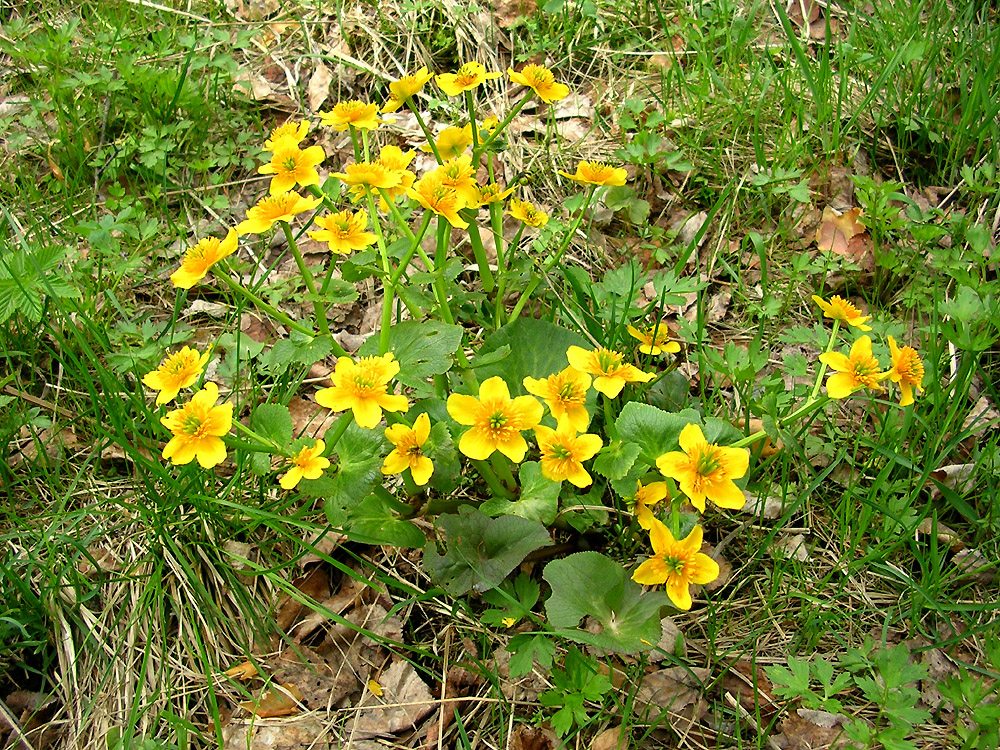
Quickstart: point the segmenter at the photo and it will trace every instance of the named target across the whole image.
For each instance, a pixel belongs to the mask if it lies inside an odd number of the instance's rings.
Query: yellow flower
[[[641,528],[647,530],[651,529],[654,516],[648,508],[667,498],[669,494],[666,482],[653,482],[644,486],[641,481],[637,481],[637,488],[635,494],[629,499],[633,505],[636,518]]]
[[[323,456],[325,449],[325,444],[323,440],[317,440],[312,447],[304,447],[291,458],[292,467],[279,478],[279,485],[286,490],[294,489],[301,479],[317,479],[322,475],[323,471],[331,465],[329,460]]]
[[[632,576],[633,581],[645,585],[656,585],[665,583],[668,596],[678,609],[689,610],[693,604],[689,588],[691,584],[705,584],[716,580],[720,574],[719,566],[712,558],[700,551],[703,539],[703,529],[696,525],[685,539],[677,541],[667,527],[654,517],[649,532],[654,554],[637,568]]]
[[[662,474],[677,481],[680,488],[700,512],[704,513],[706,499],[723,508],[738,509],[744,506],[746,499],[743,493],[733,480],[743,477],[749,469],[749,451],[744,448],[732,448],[708,443],[699,425],[690,422],[682,429],[678,441],[682,452],[676,451],[665,453],[657,459],[656,464]]]
[[[314,223],[321,228],[317,231],[307,231],[308,237],[321,242],[326,242],[330,251],[337,254],[348,254],[354,251],[363,249],[375,243],[377,239],[375,234],[367,231],[368,223],[367,211],[361,210],[354,212],[347,210],[324,216],[317,217]]]
[[[382,123],[378,116],[378,105],[366,103],[358,100],[341,101],[334,105],[333,109],[327,112],[319,112],[322,124],[338,131],[345,131],[351,126],[358,129],[374,130]]]
[[[627,326],[628,333],[643,344],[638,348],[640,352],[654,356],[662,354],[679,352],[681,348],[679,343],[670,340],[669,329],[664,321],[644,331],[638,329],[631,325]]]
[[[203,389],[195,393],[191,400],[179,409],[170,412],[159,421],[172,432],[173,436],[163,449],[162,457],[177,465],[187,464],[196,458],[203,468],[212,468],[226,459],[226,446],[221,438],[231,430],[233,405],[228,402],[217,406],[218,388],[215,383],[207,382]]]
[[[551,375],[544,379],[525,377],[523,381],[524,388],[530,393],[544,400],[554,418],[559,422],[565,420],[578,432],[586,431],[591,418],[585,406],[587,393],[591,384],[591,377],[585,373],[579,372],[570,366],[560,372]]]
[[[487,72],[480,63],[474,61],[463,64],[456,73],[441,74],[436,77],[437,84],[447,95],[452,97],[461,95],[464,91],[471,91],[486,81],[500,78],[502,74],[498,72]]]
[[[171,275],[170,279],[174,286],[183,289],[189,289],[204,278],[211,266],[231,254],[236,250],[238,242],[237,232],[231,228],[224,239],[210,238],[202,239],[195,245],[188,248],[181,262],[180,268]]]
[[[478,187],[478,196],[475,205],[479,206],[502,202],[512,194],[514,190],[513,187],[505,189],[500,185],[496,183],[490,183],[490,184]]]
[[[404,77],[390,84],[390,96],[387,102],[382,106],[381,111],[385,113],[395,112],[410,98],[417,94],[433,76],[424,65],[415,73]]]
[[[305,197],[295,192],[289,192],[281,194],[268,196],[262,199],[247,211],[246,219],[236,226],[236,233],[242,234],[267,232],[279,221],[289,222],[298,214],[315,209],[322,202],[322,198],[311,198]]]
[[[175,399],[181,389],[191,386],[202,372],[211,354],[211,347],[200,356],[197,350],[184,346],[179,350],[167,355],[162,361],[157,369],[145,374],[142,379],[143,384],[153,390],[159,391],[156,400],[157,406],[167,403]]]
[[[613,398],[619,395],[627,382],[647,382],[654,378],[654,374],[644,372],[630,364],[623,364],[623,354],[602,347],[589,352],[578,346],[570,346],[566,353],[570,366],[579,371],[595,376],[594,388],[609,398]]]
[[[427,413],[422,413],[416,419],[412,428],[404,424],[395,424],[385,430],[385,436],[394,445],[394,449],[386,456],[381,470],[383,474],[397,474],[409,469],[414,482],[419,486],[427,484],[434,470],[433,464],[430,458],[423,454],[422,449],[430,434],[430,421]]]
[[[471,157],[463,155],[444,162],[434,170],[436,177],[440,179],[441,184],[454,190],[466,206],[476,206],[479,196],[479,191],[475,176],[475,170],[471,164]]]
[[[382,410],[393,412],[406,412],[409,408],[409,403],[405,396],[388,393],[387,388],[388,382],[399,373],[400,366],[391,352],[384,355],[363,357],[355,363],[350,357],[339,357],[331,379],[334,386],[322,389],[316,393],[316,402],[334,411],[343,411],[350,408],[353,412],[356,423],[363,428],[375,428],[382,419]]]
[[[546,225],[549,219],[548,214],[535,207],[532,203],[515,198],[511,198],[508,205],[508,211],[509,215],[530,227],[536,228],[540,228]]]
[[[264,142],[264,151],[273,151],[283,143],[290,143],[296,146],[303,140],[308,133],[310,126],[309,122],[305,121],[288,121],[272,130],[269,138]]]
[[[332,173],[332,176],[338,178],[346,184],[352,186],[360,186],[364,189],[390,189],[399,185],[402,179],[398,170],[390,170],[377,161],[372,163],[368,162],[362,162],[347,164],[344,172]]]
[[[435,140],[435,145],[441,160],[447,160],[460,156],[473,144],[471,126],[467,125],[462,128],[450,126],[441,131]],[[429,144],[425,144],[419,148],[428,154],[433,151]]]
[[[269,187],[269,194],[275,195],[291,191],[297,184],[304,187],[319,184],[319,175],[316,168],[325,159],[325,153],[320,146],[312,146],[302,151],[297,144],[286,141],[278,144],[273,152],[271,161],[258,169],[258,174],[274,174]]]
[[[866,323],[872,316],[863,316],[859,310],[852,304],[838,295],[832,296],[829,302],[814,294],[811,299],[824,311],[824,317],[840,321],[846,324],[857,328],[862,331],[869,331],[873,329]]]
[[[839,352],[825,352],[819,356],[820,361],[835,371],[827,380],[826,387],[828,397],[836,399],[845,398],[858,389],[867,388],[878,391],[883,390],[879,382],[889,374],[880,372],[880,364],[872,353],[872,343],[870,337],[862,336],[852,345],[849,356]]]
[[[899,384],[901,392],[900,406],[904,407],[914,403],[913,389],[920,393],[924,392],[921,386],[925,371],[923,363],[916,350],[906,345],[901,350],[891,335],[888,339],[892,361],[892,366],[886,375],[891,382]]]
[[[599,186],[624,186],[628,177],[625,168],[617,168],[600,162],[582,161],[577,164],[575,175],[560,171],[560,175],[581,183]]]
[[[539,97],[546,103],[552,103],[568,96],[569,88],[564,84],[555,81],[553,73],[547,68],[539,65],[530,64],[525,66],[518,72],[508,68],[508,75],[513,82],[523,86],[532,88]]]
[[[540,422],[543,412],[543,406],[533,396],[521,396],[511,399],[507,385],[500,377],[491,377],[481,384],[478,398],[461,394],[452,394],[447,401],[448,413],[458,424],[472,426],[462,436],[459,443],[459,450],[468,457],[479,460],[486,459],[497,450],[515,462],[522,461],[527,451],[527,444],[520,431],[534,428]]]
[[[426,209],[446,218],[452,226],[461,229],[466,229],[469,225],[458,215],[458,211],[465,207],[465,203],[454,189],[443,184],[440,174],[435,170],[416,181],[407,192],[410,197],[416,200]]]
[[[576,431],[567,420],[558,424],[557,430],[541,425],[535,427],[535,434],[541,455],[540,464],[542,475],[553,481],[559,482],[567,480],[576,487],[584,488],[592,484],[592,477],[583,467],[582,462],[590,459],[599,452],[603,444],[602,438],[594,434],[585,434],[577,435]]]
[[[392,197],[405,195],[416,179],[416,175],[408,169],[416,154],[412,151],[403,152],[399,147],[392,145],[386,145],[381,148],[377,162],[390,172],[398,174],[400,178],[399,184],[385,191]]]

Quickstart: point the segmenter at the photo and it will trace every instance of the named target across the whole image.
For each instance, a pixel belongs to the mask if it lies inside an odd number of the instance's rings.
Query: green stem
[[[495,453],[491,456],[490,463],[498,476],[512,492],[518,485],[506,457],[502,457],[502,454]]]
[[[412,236],[411,245],[403,256],[398,267],[387,282],[391,286],[395,287],[405,272],[414,254],[420,249],[421,242],[431,222],[433,214],[428,210],[424,215],[421,226],[416,235]]]
[[[431,132],[427,126],[417,108],[413,106],[412,97],[405,100],[410,110],[414,115],[417,122],[423,133],[438,164],[444,164],[437,147],[436,142]]]
[[[410,229],[405,219],[404,219],[395,203],[384,189],[379,189],[379,193],[382,199],[387,205],[395,223],[402,233],[412,242],[414,238],[414,234]]]
[[[605,422],[604,429],[609,441],[617,439],[615,424],[616,419],[613,407],[612,399],[602,393],[603,409]]]
[[[312,338],[316,337],[317,333],[312,329],[300,323],[268,303],[241,285],[229,275],[227,266],[223,260],[211,267],[215,277],[221,280],[234,292],[246,299],[257,308],[265,313],[278,322],[289,328]],[[339,345],[334,342],[335,347]]]
[[[352,143],[355,161],[359,163],[362,161],[362,157],[360,145],[357,135],[357,130],[354,125],[349,123],[348,126],[350,136]]]
[[[313,301],[313,308],[317,324],[322,335],[331,336],[330,332],[325,305],[317,290],[312,272],[308,268],[293,236],[290,225],[284,221],[280,221],[279,223],[288,243],[304,281]]]
[[[497,497],[503,498],[507,500],[513,500],[513,493],[506,488],[500,481],[488,462],[483,460],[472,460],[472,463],[480,475],[487,484],[493,494]]]
[[[392,317],[392,308],[395,297],[395,285],[390,283],[383,283],[383,297],[379,335],[379,355],[385,355],[389,349],[389,340]],[[377,218],[376,208],[373,193],[366,189],[365,193],[379,252],[384,278],[388,280],[392,277],[390,263],[383,233]]]
[[[324,436],[324,441],[326,445],[325,455],[329,456],[351,423],[353,416],[352,411],[348,410],[342,414]]]
[[[263,452],[275,453],[286,456],[290,456],[291,454],[286,446],[282,446],[270,439],[260,434],[243,424],[238,420],[234,420],[233,425],[236,430],[246,436],[264,448],[264,452],[258,448],[249,448],[257,452]],[[248,448],[247,444],[242,444],[241,447]],[[242,441],[235,440],[234,442],[241,443]]]
[[[479,158],[493,142],[497,139],[525,105],[532,96],[534,92],[529,89],[518,103],[514,106],[486,139],[480,143],[479,148],[473,151],[472,163],[477,164]]]
[[[441,315],[445,322],[454,325],[454,318],[448,302],[448,296],[444,276],[444,269],[447,259],[448,241],[450,236],[451,224],[440,214],[437,218],[437,241],[435,257],[433,265],[433,274],[434,278],[433,285],[440,309]]]
[[[483,289],[487,294],[492,293],[495,287],[495,281],[494,276],[490,268],[488,260],[475,217],[476,210],[468,209],[469,213],[472,214],[467,231],[469,236],[475,259],[479,269]]]
[[[473,95],[471,90],[464,91],[466,105],[472,137],[473,153],[477,152],[479,145],[478,129],[476,125],[474,102]]]
[[[509,263],[509,254],[501,252],[502,236],[497,241],[497,249],[498,277],[495,308],[495,326],[498,330],[505,322],[505,308],[504,301],[508,279]],[[513,252],[517,248],[524,229],[525,224],[520,224],[515,234],[507,248]],[[491,209],[496,205],[491,203]]]

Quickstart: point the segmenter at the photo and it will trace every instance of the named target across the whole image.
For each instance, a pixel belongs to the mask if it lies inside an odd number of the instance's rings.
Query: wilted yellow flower
[[[829,302],[814,294],[811,299],[824,311],[824,317],[836,320],[864,331],[871,331],[871,326],[866,325],[866,321],[870,320],[871,316],[863,316],[859,310],[852,304],[838,295],[832,296]]]
[[[153,390],[159,391],[156,400],[157,406],[167,403],[175,399],[181,389],[189,387],[195,382],[207,363],[211,353],[211,346],[201,356],[196,349],[185,346],[178,351],[168,354],[156,369],[145,374],[142,379],[143,384]]]
[[[282,144],[287,143],[298,146],[308,133],[310,126],[309,121],[288,121],[272,130],[269,138],[264,142],[264,151],[273,151]]]
[[[644,585],[666,584],[667,595],[678,609],[689,610],[692,605],[689,585],[710,583],[719,577],[720,571],[718,564],[710,557],[700,552],[703,540],[703,529],[696,525],[685,539],[678,541],[667,527],[657,519],[652,518],[649,532],[654,555],[642,563],[632,575],[632,580]]]
[[[382,106],[381,111],[385,113],[394,112],[400,108],[405,101],[418,93],[433,76],[424,65],[416,73],[408,75],[390,84],[390,96],[387,102]]]
[[[669,330],[666,323],[662,322],[644,331],[642,331],[631,325],[627,326],[628,333],[643,344],[638,348],[640,352],[654,356],[667,353],[678,353],[681,349],[679,342],[670,340]]]
[[[434,470],[433,464],[430,458],[423,454],[422,449],[430,434],[430,421],[427,413],[422,413],[416,419],[412,428],[403,424],[395,424],[385,430],[385,436],[394,445],[394,449],[386,456],[381,470],[383,474],[397,474],[409,469],[414,482],[419,486],[427,484]]]
[[[446,160],[460,156],[473,144],[471,127],[467,126],[461,128],[452,126],[447,127],[439,133],[435,140],[435,146],[441,159]],[[428,154],[433,151],[429,144],[425,144],[419,148]]]
[[[544,379],[525,377],[523,381],[524,388],[530,393],[544,400],[552,415],[558,422],[567,421],[575,431],[584,432],[588,427],[591,417],[586,408],[586,396],[591,384],[591,378],[588,374],[580,372],[570,366],[560,372],[550,375]]]
[[[849,357],[839,352],[825,352],[819,356],[820,361],[835,371],[827,380],[826,387],[828,397],[836,399],[845,398],[858,389],[867,388],[877,391],[883,390],[879,382],[889,374],[880,372],[880,364],[873,355],[871,338],[863,335],[852,344]]]
[[[527,451],[527,444],[520,432],[537,426],[543,414],[543,406],[533,396],[521,396],[511,399],[507,384],[500,377],[491,377],[481,384],[478,398],[461,394],[450,394],[447,404],[448,413],[458,424],[472,426],[460,437],[459,450],[468,457],[481,460],[487,458],[498,450],[514,462],[522,461]]]
[[[627,179],[627,171],[623,168],[617,168],[600,162],[580,161],[573,175],[559,170],[560,175],[581,183],[599,186],[624,186]]]
[[[548,214],[535,207],[532,203],[515,198],[511,198],[508,204],[508,214],[528,226],[535,228],[540,228],[546,225],[549,219]]]
[[[914,402],[913,389],[921,394],[923,390],[921,386],[925,371],[923,363],[915,349],[905,345],[901,350],[897,345],[893,337],[889,335],[888,340],[893,365],[886,375],[889,380],[899,385],[901,392],[900,406],[908,406]]]
[[[378,109],[377,105],[363,102],[358,100],[350,100],[336,103],[331,111],[319,112],[322,124],[338,131],[344,131],[352,126],[357,129],[374,130],[382,123],[378,116]]]
[[[391,352],[384,355],[363,357],[355,362],[349,357],[339,357],[331,378],[334,386],[322,389],[316,393],[316,402],[336,412],[351,409],[357,424],[364,428],[375,428],[382,419],[382,410],[393,412],[405,412],[410,408],[406,396],[388,393],[388,382],[398,374],[400,366]]]
[[[540,452],[540,467],[542,475],[553,481],[559,482],[567,480],[576,487],[584,488],[592,484],[592,478],[581,463],[594,457],[603,446],[603,438],[594,434],[578,434],[568,421],[562,421],[555,430],[540,424],[534,428],[536,438]]]
[[[578,346],[570,346],[566,353],[569,363],[574,369],[595,376],[594,388],[609,398],[613,398],[619,395],[627,382],[647,382],[653,378],[655,374],[643,372],[631,364],[625,364],[621,353],[601,347],[595,350],[588,351]]]
[[[648,530],[652,527],[653,515],[649,508],[667,498],[669,494],[666,482],[653,482],[644,486],[641,481],[637,481],[637,488],[635,493],[630,499],[633,505],[636,518],[641,528]]]
[[[733,480],[741,478],[747,473],[749,466],[749,451],[744,448],[732,448],[708,443],[700,426],[690,422],[682,430],[678,440],[681,450],[665,453],[657,459],[656,464],[662,474],[677,481],[680,488],[700,512],[704,512],[706,499],[723,508],[738,509],[744,506],[746,499],[743,493]]]
[[[292,467],[279,478],[279,485],[286,490],[293,489],[303,478],[312,480],[317,479],[322,475],[323,471],[331,465],[329,460],[323,456],[326,448],[323,440],[317,440],[312,447],[306,446],[299,450],[291,459]]]
[[[196,459],[203,468],[211,468],[222,462],[226,456],[226,448],[222,437],[230,431],[232,424],[233,405],[228,402],[217,406],[218,388],[215,383],[207,382],[203,389],[194,394],[191,400],[179,409],[170,412],[159,420],[174,435],[163,449],[162,457],[177,465],[184,465]]]
[[[247,211],[247,218],[236,227],[236,233],[242,234],[267,232],[279,221],[289,222],[298,214],[315,209],[322,202],[322,198],[313,198],[305,197],[295,192],[289,192],[281,194],[268,196],[262,199]]]
[[[212,238],[205,238],[187,249],[178,270],[171,274],[170,279],[174,286],[183,289],[189,289],[206,276],[211,267],[220,260],[230,255],[236,250],[238,242],[237,231],[230,229],[224,239]]]
[[[354,251],[361,250],[375,243],[377,239],[375,234],[367,231],[368,223],[368,213],[362,209],[356,212],[345,210],[328,215],[317,217],[314,223],[321,229],[307,232],[309,237],[320,242],[326,242],[330,251],[337,254],[348,254]]]
[[[469,225],[458,215],[458,211],[465,207],[465,203],[454,189],[444,184],[439,173],[435,170],[416,181],[406,193],[412,198],[418,201],[424,208],[444,217],[454,227],[465,230]]]
[[[269,186],[269,194],[275,195],[291,191],[297,184],[304,187],[319,184],[319,175],[316,167],[325,159],[325,154],[321,146],[312,146],[302,151],[297,144],[286,141],[277,145],[268,164],[259,167],[258,173],[274,175]]]
[[[456,73],[441,74],[436,77],[437,84],[447,95],[453,97],[474,89],[486,81],[500,78],[502,74],[498,72],[489,72],[479,63],[474,61],[463,64]]]
[[[564,84],[555,81],[553,73],[546,67],[533,64],[525,65],[519,73],[509,68],[508,75],[513,82],[533,89],[540,98],[547,103],[552,103],[568,96],[569,88]]]

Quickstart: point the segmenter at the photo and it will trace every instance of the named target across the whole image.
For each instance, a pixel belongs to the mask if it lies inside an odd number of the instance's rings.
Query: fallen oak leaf
[[[865,268],[873,266],[872,252],[870,238],[867,234],[867,228],[861,219],[862,211],[856,207],[843,212],[838,211],[827,205],[823,211],[821,221],[815,235],[815,243],[820,250],[843,256]]]

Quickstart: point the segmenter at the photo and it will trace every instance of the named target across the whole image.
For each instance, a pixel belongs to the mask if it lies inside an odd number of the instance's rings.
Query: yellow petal
[[[827,394],[830,398],[838,399],[848,397],[859,387],[853,375],[846,372],[837,372],[829,377],[826,384]]]
[[[479,400],[474,397],[463,394],[451,394],[448,399],[447,404],[447,411],[454,421],[462,425],[472,425],[476,423],[481,406]]]
[[[624,387],[626,381],[622,378],[617,377],[613,378],[602,376],[598,376],[594,381],[593,385],[595,389],[609,398],[615,398],[620,394]]]
[[[695,423],[688,423],[681,431],[678,441],[681,448],[686,454],[690,455],[706,444],[707,442],[701,427]]]
[[[204,468],[212,468],[226,459],[226,448],[224,443],[219,437],[211,436],[200,440],[196,449],[198,462]]]
[[[688,580],[682,576],[671,576],[667,581],[666,591],[669,598],[678,609],[686,611],[691,609],[692,603]]]
[[[667,580],[668,572],[664,563],[659,557],[652,557],[643,562],[632,574],[632,580],[643,585],[657,585],[662,584]]]
[[[427,413],[421,413],[416,419],[413,426],[415,440],[418,445],[423,445],[428,439],[430,432],[430,420]]]
[[[497,446],[478,428],[474,427],[462,434],[459,443],[459,450],[468,457],[477,460],[483,460],[487,458],[495,451]]]
[[[506,401],[510,400],[509,388],[504,380],[498,376],[494,376],[482,383],[479,390],[479,397],[482,402],[495,400]]]
[[[434,469],[432,461],[427,456],[419,456],[411,467],[411,474],[414,481],[418,486],[423,486],[429,481]]]
[[[749,450],[741,448],[734,448],[723,446],[717,446],[715,449],[715,455],[725,474],[732,479],[737,479],[746,475],[749,467]]]
[[[527,450],[527,444],[524,438],[518,433],[506,441],[497,444],[497,449],[515,463],[520,463],[525,457]]]
[[[369,429],[376,427],[381,420],[382,416],[382,410],[376,401],[371,399],[352,399],[351,407],[358,426]]]
[[[740,488],[730,478],[719,482],[714,483],[706,493],[706,495],[717,507],[732,509],[739,509],[745,506],[746,501],[746,497]]]
[[[709,583],[717,579],[720,574],[720,569],[717,562],[707,555],[703,554],[697,554],[691,562],[685,569],[685,573],[691,582],[697,584],[704,584]]]
[[[403,472],[411,466],[408,458],[397,450],[393,450],[385,457],[381,470],[383,474],[395,474]]]

